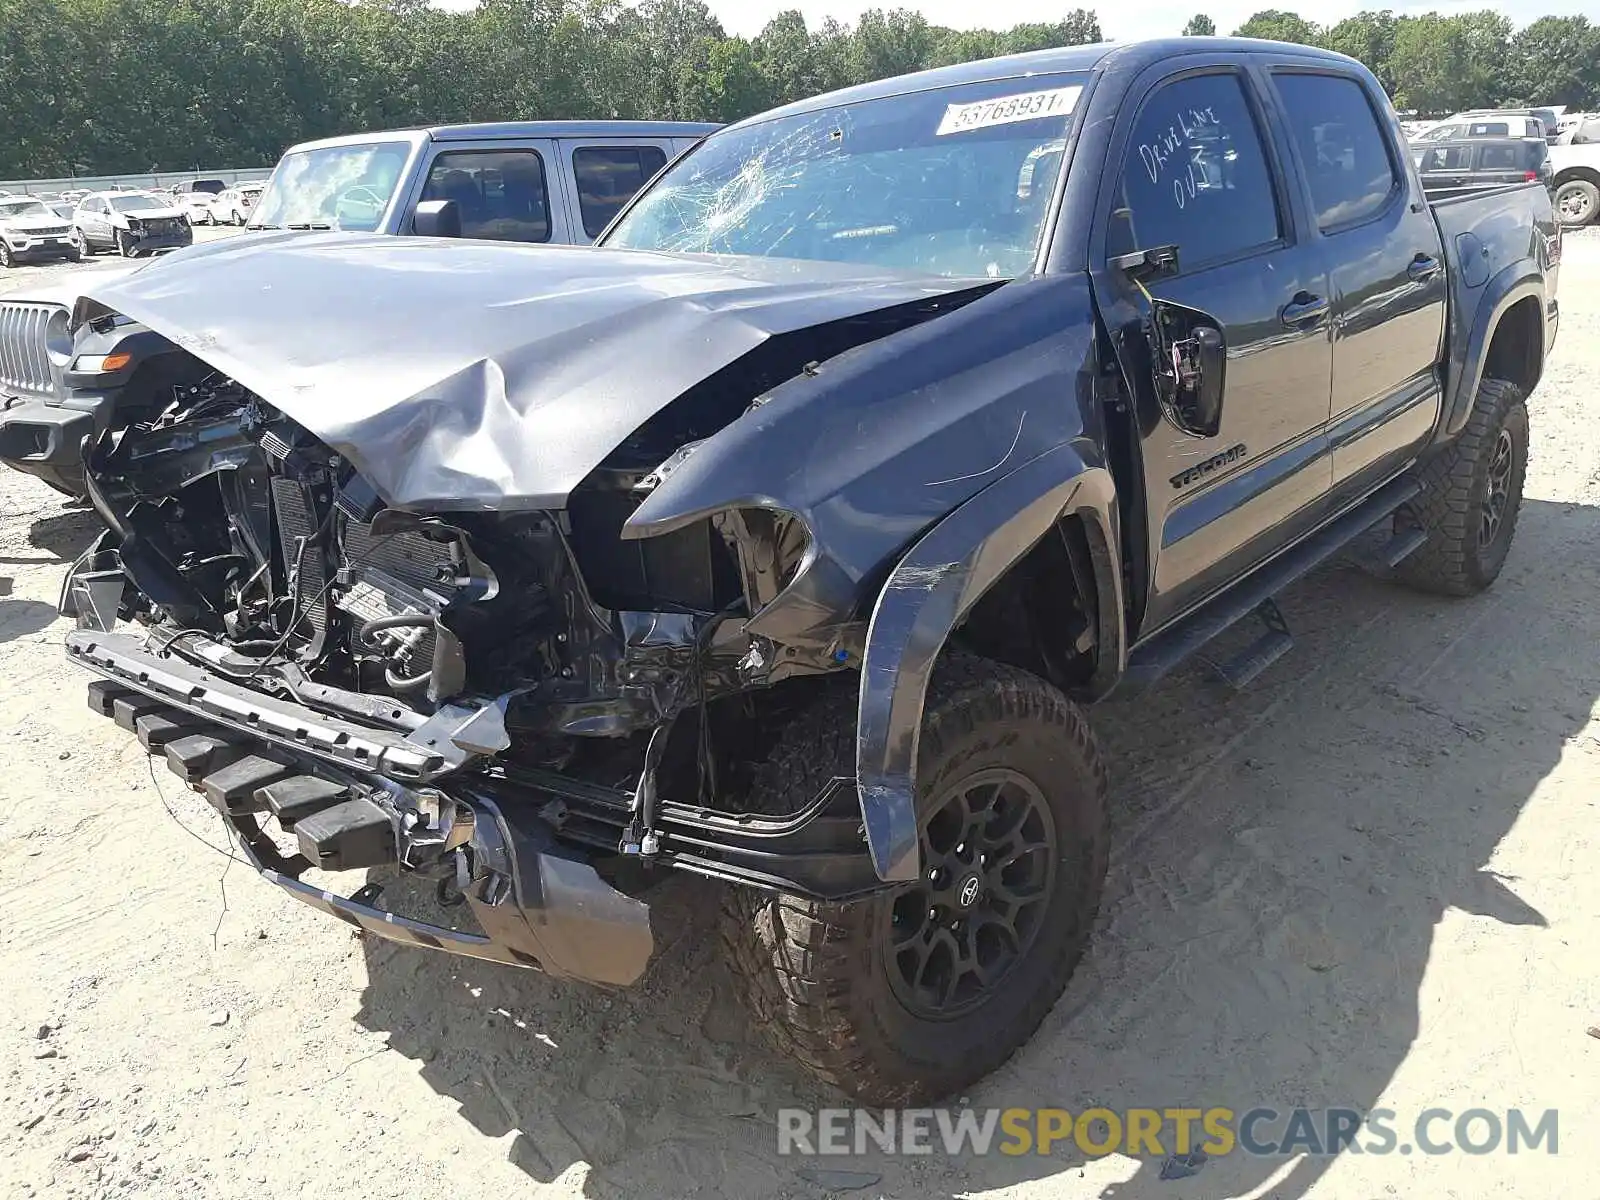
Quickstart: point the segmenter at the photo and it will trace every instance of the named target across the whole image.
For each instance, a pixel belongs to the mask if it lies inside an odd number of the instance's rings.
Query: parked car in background
[[[1548,132],[1540,119],[1528,113],[1502,113],[1504,114],[1460,115],[1454,116],[1429,128],[1410,140],[1414,142],[1433,142],[1494,137],[1500,138],[1511,137],[1515,138],[1530,137],[1546,140]],[[1553,122],[1548,131],[1553,134],[1555,127]]]
[[[78,255],[70,236],[71,221],[64,220],[45,203],[37,198],[8,196],[0,199],[0,268],[8,269],[22,262],[76,259]]]
[[[89,192],[79,189],[72,189],[70,190],[64,190],[59,194],[62,201],[76,205]]]
[[[1554,192],[1554,178],[1546,143],[1540,138],[1523,137],[1444,141],[1411,146],[1411,153],[1429,197],[1436,198],[1457,191],[1541,180]]]
[[[215,196],[219,194],[229,186],[226,181],[219,179],[194,179],[171,185],[170,191],[175,195],[180,195],[197,192]]]
[[[185,192],[175,194],[172,198],[172,204],[186,213],[191,224],[215,224],[213,205],[216,197],[207,192]]]
[[[684,122],[579,121],[498,123],[369,133],[299,144],[286,151],[251,211],[246,229],[318,230],[340,228],[399,235],[444,232],[471,238],[555,244],[587,244],[656,171],[719,126]],[[118,352],[129,355],[122,370],[99,379],[93,402],[68,393],[62,362],[48,351],[49,330],[61,327],[80,294],[81,280],[72,280],[13,290],[0,299],[0,359],[28,366],[3,386],[28,403],[0,416],[0,443],[35,447],[23,458],[0,453],[0,461],[72,492],[82,479],[79,441],[62,435],[63,427],[91,409],[99,428],[124,404],[137,407],[150,403],[166,385],[172,346],[135,324],[121,327]]]
[[[265,188],[265,183],[246,183],[225,190],[212,199],[208,207],[210,220],[217,224],[244,225]]]
[[[1590,113],[1579,113],[1564,119],[1562,129],[1556,140],[1556,145],[1583,145],[1600,143],[1600,114]]]
[[[101,250],[116,250],[125,257],[131,258],[191,245],[193,236],[187,214],[169,198],[147,192],[104,192],[88,194],[78,205],[73,218],[72,237],[79,253],[86,256]]]
[[[1560,143],[1549,146],[1549,158],[1554,177],[1556,209],[1562,224],[1569,228],[1583,227],[1595,221],[1600,214],[1600,141]]]
[[[675,156],[718,127],[704,123],[595,121],[591,122],[514,122],[452,126],[345,136],[292,146],[279,162],[247,224],[247,228],[340,229],[396,234],[438,231],[434,209],[449,201],[463,237],[555,244],[585,244],[593,240],[628,199]],[[417,206],[430,205],[419,228]]]

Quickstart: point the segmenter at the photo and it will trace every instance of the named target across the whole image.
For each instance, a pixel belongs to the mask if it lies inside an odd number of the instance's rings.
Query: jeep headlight
[[[73,339],[67,310],[58,308],[50,315],[45,328],[45,343],[48,355],[54,366],[63,367],[71,360],[73,348]]]

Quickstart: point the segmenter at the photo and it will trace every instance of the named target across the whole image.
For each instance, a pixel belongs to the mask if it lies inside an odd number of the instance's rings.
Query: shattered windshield
[[[1003,80],[873,100],[767,121],[717,135],[659,178],[603,239],[604,246],[661,251],[730,254],[843,262],[957,277],[1011,278],[1032,268],[1065,138],[1085,77],[1076,73]]]
[[[377,229],[413,150],[407,141],[388,141],[350,145],[330,146],[287,154],[279,163],[249,221],[250,228],[323,228],[372,232]]]

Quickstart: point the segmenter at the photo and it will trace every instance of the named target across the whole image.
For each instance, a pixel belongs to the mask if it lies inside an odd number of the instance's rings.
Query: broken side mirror
[[[453,199],[421,201],[416,207],[413,225],[414,233],[419,236],[460,238],[462,230],[459,206]]]
[[[1222,332],[1214,318],[1202,311],[1163,300],[1154,300],[1150,324],[1156,391],[1166,417],[1181,429],[1195,436],[1211,437],[1220,431],[1226,372],[1226,347]]]

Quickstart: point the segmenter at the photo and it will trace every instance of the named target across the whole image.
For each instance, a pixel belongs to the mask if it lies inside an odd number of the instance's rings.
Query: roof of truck
[[[858,102],[961,85],[1037,75],[1090,70],[1113,57],[1136,69],[1164,59],[1190,54],[1226,52],[1253,53],[1276,51],[1296,57],[1360,66],[1353,58],[1311,46],[1245,38],[1188,36],[1123,43],[1102,42],[1022,53],[953,65],[880,80],[805,99],[746,119],[740,125],[755,124],[779,115],[788,116]]]
[[[549,121],[513,121],[415,127],[357,133],[307,141],[290,146],[285,153],[330,146],[360,144],[388,138],[413,140],[424,137],[436,141],[482,141],[531,138],[572,138],[618,136],[647,137],[701,137],[721,127],[717,124],[700,122],[610,120],[553,120]]]

